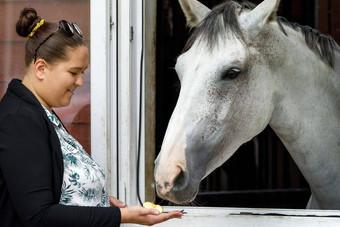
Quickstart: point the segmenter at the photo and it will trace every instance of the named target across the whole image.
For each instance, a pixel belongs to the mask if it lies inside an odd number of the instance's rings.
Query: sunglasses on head
[[[71,23],[65,20],[61,20],[60,22],[59,20],[59,26],[57,30],[53,32],[48,36],[39,44],[35,50],[34,57],[34,64],[36,61],[37,50],[41,47],[40,46],[43,44],[50,38],[58,31],[61,29],[64,33],[70,37],[72,37],[75,33],[81,37],[81,38],[85,37],[83,35],[83,33],[77,24],[73,22]]]

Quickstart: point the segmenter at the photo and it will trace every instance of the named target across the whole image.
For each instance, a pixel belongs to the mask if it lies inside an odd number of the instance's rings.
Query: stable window
[[[178,10],[166,15],[164,5],[168,4],[172,7],[178,7],[178,1],[165,1],[161,2],[154,0],[142,1],[136,0],[128,1],[122,0],[100,1],[91,0],[91,96],[92,101],[91,116],[91,139],[92,155],[106,170],[110,192],[129,205],[139,204],[139,196],[142,201],[156,201],[153,179],[153,162],[160,145],[167,121],[177,100],[163,101],[165,108],[169,108],[165,112],[156,110],[156,103],[159,98],[159,91],[155,84],[159,87],[158,69],[156,74],[156,66],[166,69],[168,65],[159,65],[160,62],[165,62],[173,67],[173,62],[166,60],[163,54],[156,55],[156,45],[158,50],[175,48],[162,39],[161,30],[167,28],[156,25],[156,18],[162,17],[168,24],[170,28],[180,25],[185,32],[185,21]],[[164,207],[168,210],[175,209],[184,209],[187,213],[182,220],[172,220],[158,226],[209,226],[221,226],[227,223],[231,226],[286,226],[290,224],[298,226],[333,226],[339,222],[340,213],[336,211],[322,211],[287,209],[221,208],[215,207]],[[179,45],[183,45],[186,38],[178,38],[178,31],[172,30],[168,33]],[[167,88],[169,93],[173,92],[173,85],[176,81],[173,76],[167,84],[171,87],[161,87],[160,91]],[[289,8],[294,6],[306,1],[288,1],[285,5]],[[158,120],[163,118],[163,129],[159,129]],[[315,21],[317,16],[308,15]],[[182,47],[178,47],[175,51],[180,52]],[[163,41],[163,45],[159,46],[155,40],[159,43]],[[312,9],[318,9],[315,5]],[[281,154],[276,158],[282,158]],[[305,15],[300,17],[306,19]]]
[[[224,164],[213,172],[202,181],[197,199],[197,203],[205,206],[232,207],[305,208],[311,193],[308,185],[295,163],[282,143],[269,126],[265,130],[249,142],[241,146],[235,154]],[[156,155],[159,152],[171,114],[176,104],[180,89],[178,76],[173,68],[176,63],[176,58],[181,52],[191,32],[186,25],[186,20],[178,1],[163,1],[158,3],[157,26],[157,45],[156,102]],[[281,1],[278,15],[286,18],[290,21],[313,27],[317,25],[316,1],[290,1]],[[217,0],[201,2],[211,8],[224,1]],[[252,3],[259,4],[263,0],[256,0]],[[161,198],[157,202],[162,203]],[[162,204],[168,203],[164,200]]]

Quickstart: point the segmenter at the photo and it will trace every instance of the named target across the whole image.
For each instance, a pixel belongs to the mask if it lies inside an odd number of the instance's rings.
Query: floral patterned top
[[[101,168],[86,152],[77,140],[72,137],[66,130],[56,116],[43,107],[49,119],[53,124],[60,141],[64,164],[64,171],[60,202],[59,203],[64,205],[83,206],[93,206],[106,207],[110,206],[108,193],[106,192],[105,173]]]

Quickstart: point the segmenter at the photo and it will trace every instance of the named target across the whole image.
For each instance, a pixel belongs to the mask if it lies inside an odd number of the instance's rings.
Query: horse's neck
[[[275,105],[270,125],[280,138],[287,148],[312,188],[316,190],[324,185],[328,184],[334,186],[334,182],[331,181],[337,180],[337,186],[340,187],[339,177],[340,167],[340,64],[340,53],[336,53],[335,65],[334,70],[329,67],[323,62],[319,60],[319,57],[310,51],[302,51],[295,47],[296,52],[292,53],[290,61],[295,63],[288,63],[287,68],[283,70],[282,74],[278,76],[277,91],[275,97]]]
[[[311,80],[304,83],[298,79],[290,82],[295,83],[291,88],[287,87],[283,87],[284,91],[278,93],[272,117],[270,123],[271,126],[283,141],[291,153],[306,154],[313,153],[311,157],[315,155],[322,155],[328,152],[340,154],[340,100],[339,87],[338,91],[334,91],[334,84],[327,85],[326,84],[313,85],[315,81]],[[296,85],[300,82],[300,87]]]
[[[275,97],[275,106],[272,119],[270,124],[290,147],[290,149],[299,150],[310,150],[321,151],[327,148],[331,148],[339,150],[340,142],[340,52],[335,51],[334,67],[332,68],[316,54],[308,48],[301,33],[287,27],[288,37],[282,38],[288,40],[284,44],[284,52],[279,53],[279,55],[285,55],[283,58],[278,60],[278,67],[274,69],[277,79]],[[333,139],[326,146],[325,142],[331,138]],[[308,144],[314,144],[313,148]]]
[[[340,143],[340,76],[334,71],[321,62],[304,63],[296,60],[296,64],[287,70],[285,75],[279,76],[278,89],[275,97],[276,102],[272,118],[270,124],[277,133],[286,144],[287,148],[295,153],[309,153],[311,152],[319,154],[327,152],[334,152],[339,151]],[[340,62],[340,59],[335,59],[335,62]],[[340,68],[339,65],[334,68]]]

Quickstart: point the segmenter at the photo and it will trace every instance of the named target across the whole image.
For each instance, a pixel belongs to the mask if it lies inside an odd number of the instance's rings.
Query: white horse
[[[155,162],[155,177],[157,193],[160,197],[178,204],[186,204],[195,198],[201,180],[231,157],[240,146],[258,134],[269,124],[284,144],[309,184],[313,193],[307,207],[321,209],[340,209],[340,47],[328,36],[322,35],[309,27],[291,24],[276,16],[280,0],[265,0],[256,7],[249,2],[241,3],[227,1],[211,10],[195,0],[179,0],[189,25],[196,28],[183,51],[177,60],[175,68],[181,83],[180,95],[166,132],[160,153]]]

